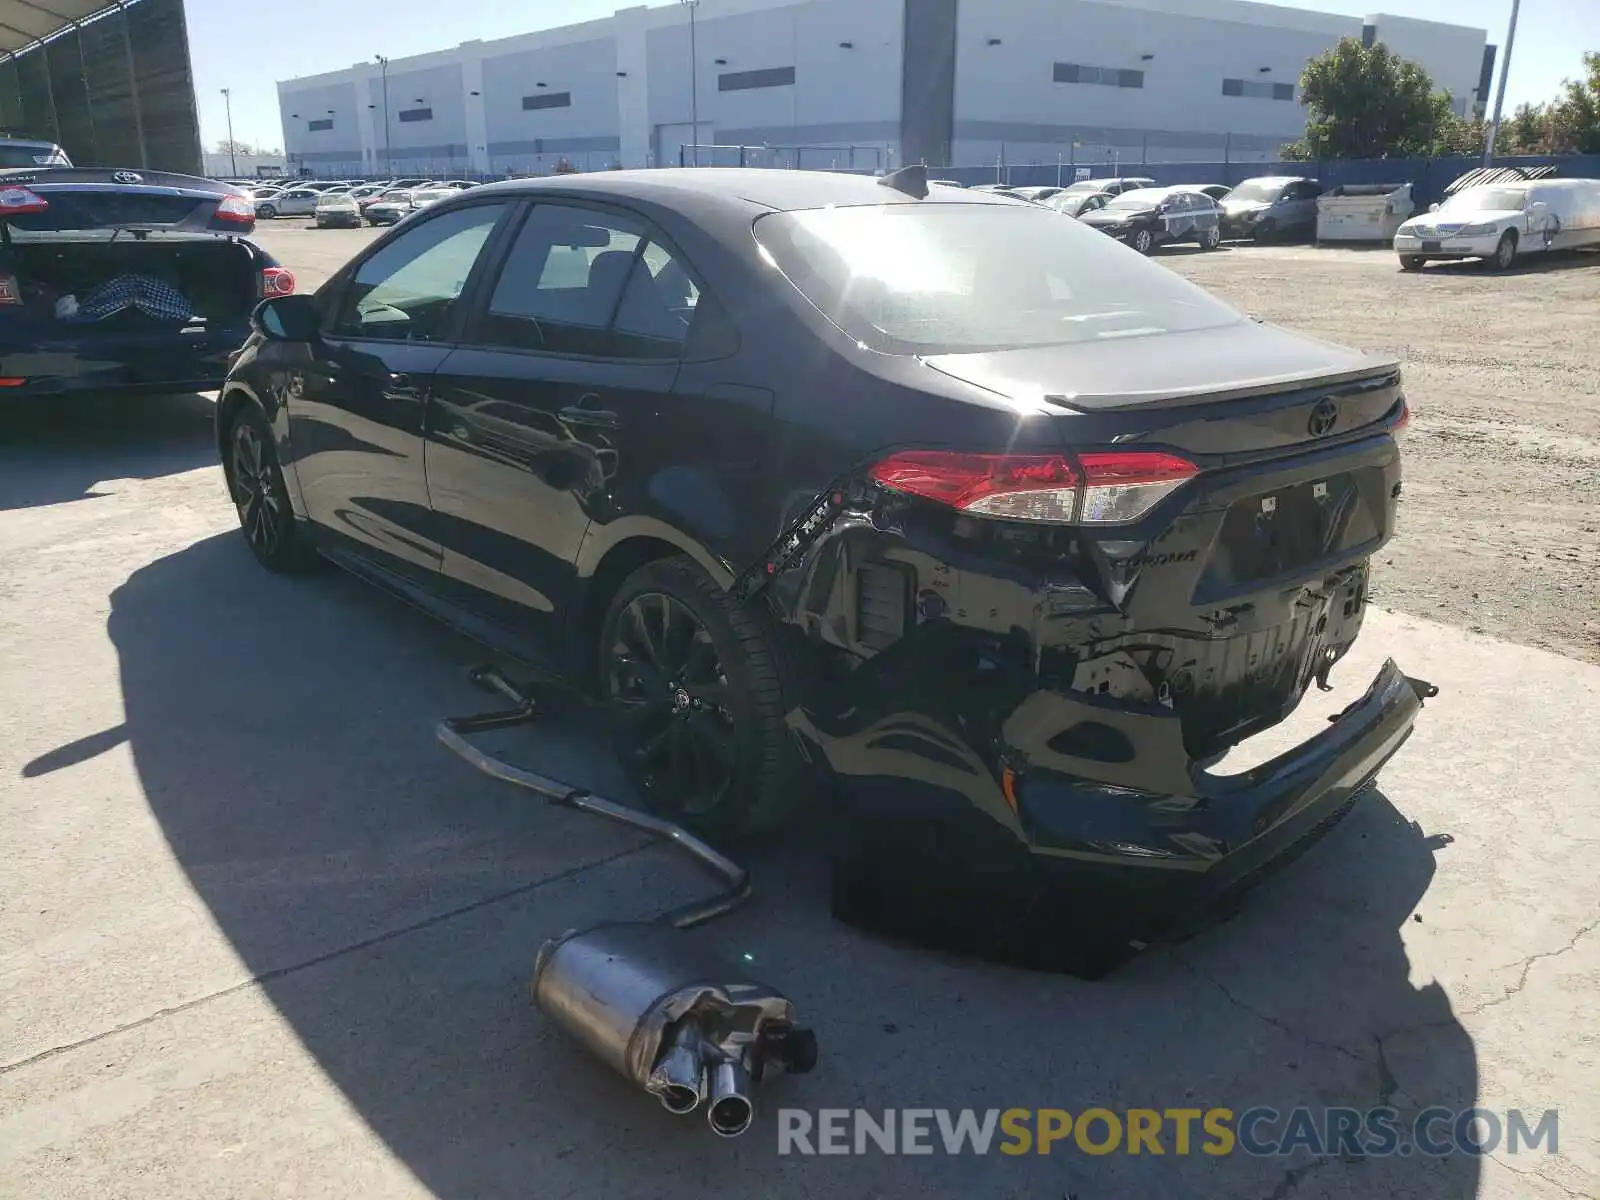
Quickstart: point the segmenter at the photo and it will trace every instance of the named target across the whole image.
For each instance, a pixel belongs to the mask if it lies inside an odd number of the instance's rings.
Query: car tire
[[[259,218],[271,219],[276,217],[277,211],[274,205],[269,203],[256,206],[256,216]]]
[[[1145,255],[1151,254],[1155,247],[1154,235],[1147,229],[1141,229],[1134,233],[1130,239],[1129,244],[1138,252]]]
[[[248,402],[239,408],[228,428],[224,470],[230,495],[239,517],[241,530],[253,555],[262,566],[276,573],[301,573],[316,564],[317,558],[304,539],[293,514],[270,428],[258,407]]]
[[[1268,220],[1258,224],[1253,232],[1253,240],[1259,243],[1266,243],[1272,241],[1276,235],[1276,226],[1274,221]]]
[[[1421,271],[1426,261],[1425,256],[1413,254],[1402,254],[1399,259],[1401,270],[1409,272]]]
[[[1500,239],[1493,257],[1488,262],[1490,269],[1497,271],[1507,271],[1515,264],[1518,249],[1517,236],[1515,230],[1508,230]]]
[[[790,817],[802,798],[800,762],[784,718],[789,708],[779,650],[762,614],[739,603],[687,556],[650,561],[627,577],[609,603],[594,652],[600,696],[607,709],[618,759],[647,806],[658,814],[710,836],[740,836],[771,829]]]
[[[1217,249],[1221,243],[1221,233],[1219,227],[1211,227],[1204,231],[1199,240],[1201,248],[1208,251]]]

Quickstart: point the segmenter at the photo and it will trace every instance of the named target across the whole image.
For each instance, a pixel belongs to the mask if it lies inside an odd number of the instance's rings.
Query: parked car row
[[[1066,186],[979,185],[969,190],[1000,193],[1041,204],[1120,236],[1146,253],[1168,242],[1192,240],[1209,249],[1224,239],[1265,241],[1306,239],[1314,235],[1317,215],[1316,200],[1325,190],[1319,182],[1303,177],[1265,176],[1246,180],[1233,187],[1217,184],[1158,186],[1149,176],[1078,180]],[[1110,217],[1103,214],[1113,201],[1120,201]],[[938,181],[950,186],[962,186],[951,181]]]
[[[380,182],[342,181],[293,182],[258,186],[250,192],[258,217],[268,220],[279,216],[313,216],[319,229],[339,226],[358,227],[365,221],[373,225],[392,224],[417,208],[477,185],[466,180],[435,181],[417,178],[404,178]]]

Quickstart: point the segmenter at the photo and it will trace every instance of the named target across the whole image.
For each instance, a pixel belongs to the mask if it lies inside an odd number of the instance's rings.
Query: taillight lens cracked
[[[977,454],[941,451],[903,451],[879,462],[868,473],[881,485],[953,507],[967,513],[1004,519],[1067,524],[1122,524],[1138,520],[1200,471],[1194,463],[1171,453],[1153,451],[1110,451],[1079,454],[1075,461],[1064,455]]]

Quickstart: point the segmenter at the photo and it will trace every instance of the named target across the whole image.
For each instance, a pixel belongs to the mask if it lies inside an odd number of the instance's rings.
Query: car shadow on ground
[[[95,497],[94,486],[104,480],[128,478],[151,479],[216,463],[218,455],[213,429],[214,403],[209,395],[189,393],[163,396],[84,395],[20,401],[0,398],[5,420],[0,425],[0,510],[33,507]]]
[[[1430,262],[1423,269],[1424,273],[1446,275],[1478,273],[1510,276],[1531,275],[1600,266],[1600,251],[1579,249],[1519,256],[1508,270],[1497,271],[1485,260],[1471,259],[1467,260]]]
[[[137,571],[113,594],[108,628],[119,657],[128,738],[145,797],[183,871],[248,970],[351,1106],[417,1178],[440,1196],[681,1195],[869,1195],[1288,1196],[1311,1171],[1328,1195],[1472,1196],[1479,1176],[1473,1158],[1395,1157],[1349,1164],[1335,1156],[1229,1157],[1177,1153],[1170,1132],[1165,1156],[1089,1155],[1062,1143],[1051,1156],[779,1157],[773,1108],[1047,1108],[1373,1107],[1468,1109],[1478,1100],[1474,1046],[1438,987],[1412,985],[1400,932],[1431,882],[1440,845],[1375,792],[1293,869],[1264,886],[1237,918],[1177,947],[1156,949],[1101,983],[994,967],[881,942],[828,920],[826,868],[804,840],[754,852],[757,901],[694,937],[750,955],[819,1031],[824,1060],[814,1075],[767,1084],[765,1112],[753,1133],[730,1143],[711,1136],[700,1118],[671,1117],[575,1047],[530,1010],[525,987],[540,940],[581,921],[650,915],[680,898],[674,860],[587,816],[548,808],[474,773],[434,744],[427,730],[444,711],[486,706],[461,680],[474,649],[410,610],[336,573],[291,580],[260,573],[236,534],[210,538]],[[596,763],[594,741],[575,723],[548,735],[539,768],[601,790],[615,787],[615,770]]]

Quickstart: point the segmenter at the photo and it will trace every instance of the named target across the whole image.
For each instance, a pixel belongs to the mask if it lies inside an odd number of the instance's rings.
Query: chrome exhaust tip
[[[754,1111],[749,1092],[749,1075],[742,1065],[729,1061],[716,1063],[711,1072],[710,1103],[707,1114],[709,1125],[717,1135],[727,1138],[736,1137],[748,1130],[753,1121]]]
[[[646,1086],[669,1112],[684,1114],[694,1112],[708,1091],[707,1069],[702,1058],[702,1033],[696,1020],[686,1017],[674,1027],[659,1061],[651,1072]]]

